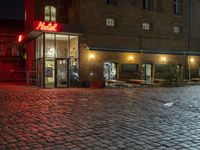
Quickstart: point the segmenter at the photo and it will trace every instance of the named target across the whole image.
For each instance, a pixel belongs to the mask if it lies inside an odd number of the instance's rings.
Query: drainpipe
[[[192,21],[191,23],[192,19],[191,17],[192,9],[192,1],[190,0],[188,0],[189,4],[189,8],[188,21],[188,53],[189,53],[187,61],[188,61],[188,78],[189,82],[191,79],[191,72],[190,59],[190,55],[191,49],[192,43],[191,45],[192,35],[191,29]]]

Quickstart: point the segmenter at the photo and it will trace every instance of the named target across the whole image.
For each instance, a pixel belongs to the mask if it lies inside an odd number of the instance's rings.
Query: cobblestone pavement
[[[43,149],[50,150],[125,150],[200,150],[200,145],[200,86],[177,88],[167,88],[111,89],[39,89],[22,86],[6,86],[0,85],[0,150],[13,150],[17,149],[26,150],[30,149],[37,150]],[[169,102],[175,103],[171,107],[163,105]]]

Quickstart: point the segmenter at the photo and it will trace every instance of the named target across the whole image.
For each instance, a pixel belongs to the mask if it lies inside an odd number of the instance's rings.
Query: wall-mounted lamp
[[[165,57],[161,57],[161,61],[164,62],[168,61],[167,60],[167,58]]]
[[[133,56],[129,56],[128,59],[130,61],[134,60],[134,57]]]
[[[190,62],[193,63],[195,61],[194,58],[190,58]]]
[[[95,55],[93,54],[89,54],[88,58],[91,59],[95,59]]]

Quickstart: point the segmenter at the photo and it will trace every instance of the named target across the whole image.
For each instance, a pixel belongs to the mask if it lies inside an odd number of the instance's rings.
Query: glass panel
[[[111,62],[105,62],[104,65],[104,79],[107,80],[112,80],[116,79],[116,73],[117,75],[116,68],[116,64]]]
[[[106,21],[106,26],[115,26],[115,20],[111,18],[107,18]]]
[[[79,57],[78,50],[78,36],[70,36],[70,58],[78,58]]]
[[[67,58],[69,50],[69,36],[67,35],[56,35],[56,46],[57,54],[57,58]]]
[[[45,57],[50,58],[55,58],[55,52],[56,54],[55,45],[55,41],[54,43],[55,39],[55,34],[45,34]]]
[[[43,87],[43,59],[38,59],[37,62],[37,86],[42,87]]]
[[[56,65],[57,63],[57,80],[56,78],[57,82],[57,87],[67,86],[68,84],[68,76],[67,74],[68,70],[67,63],[67,59],[58,59]]]
[[[45,63],[45,86],[48,87],[54,87],[55,75],[55,71],[54,73],[55,69],[55,64],[54,60],[46,60]]]
[[[151,81],[152,76],[151,78],[152,75],[152,65],[150,64],[142,64],[142,67],[143,79],[146,80],[147,83],[150,83]]]
[[[36,40],[36,58],[42,58],[43,56],[43,35],[39,36]]]
[[[51,21],[56,21],[56,8],[52,6],[51,9]]]
[[[50,6],[45,6],[45,21],[50,21]]]
[[[73,86],[77,86],[78,85],[79,77],[79,68],[78,63],[79,65],[78,61],[80,60],[76,59],[70,59],[70,85]]]

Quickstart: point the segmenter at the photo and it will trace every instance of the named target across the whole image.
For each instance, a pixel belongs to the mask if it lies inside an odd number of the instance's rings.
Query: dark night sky
[[[0,9],[0,18],[16,19],[24,19],[24,13],[23,0],[1,0]]]

